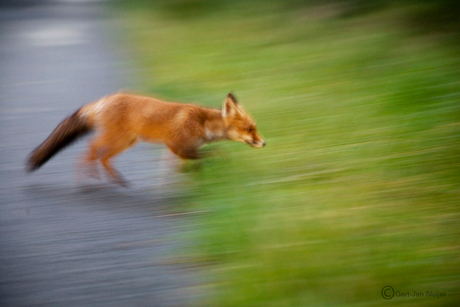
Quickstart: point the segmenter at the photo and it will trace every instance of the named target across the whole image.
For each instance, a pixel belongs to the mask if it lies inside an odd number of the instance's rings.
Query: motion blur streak
[[[127,78],[126,62],[119,59],[109,40],[112,22],[104,13],[105,8],[88,1],[16,1],[14,6],[11,1],[0,5],[0,288],[0,306],[183,306],[192,300],[196,278],[177,262],[178,252],[184,245],[177,238],[177,222],[169,218],[173,206],[156,187],[158,174],[156,156],[148,146],[139,146],[119,160],[120,169],[129,169],[129,178],[136,187],[121,191],[115,186],[91,180],[75,181],[73,160],[82,153],[83,144],[79,144],[55,159],[48,167],[31,176],[24,175],[24,163],[29,151],[55,127],[63,117],[70,114],[84,104],[129,85]]]
[[[263,150],[252,151],[238,144],[219,144],[221,154],[204,161],[199,172],[193,174],[194,192],[186,204],[198,211],[211,212],[200,217],[199,250],[211,265],[205,271],[212,277],[215,293],[209,306],[384,306],[388,304],[381,294],[382,288],[390,284],[396,291],[446,293],[444,297],[394,298],[393,304],[421,306],[458,305],[460,290],[459,206],[460,202],[460,52],[460,2],[456,0],[391,1],[331,0],[314,1],[290,0],[128,0],[124,2],[124,28],[137,55],[145,88],[166,97],[215,105],[223,91],[233,90],[250,111],[268,144]]]

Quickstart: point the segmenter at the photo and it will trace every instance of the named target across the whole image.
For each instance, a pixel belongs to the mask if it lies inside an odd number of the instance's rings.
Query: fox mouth
[[[247,141],[246,139],[245,143],[254,148],[260,148],[266,146],[266,143],[264,141],[260,142],[254,141]]]

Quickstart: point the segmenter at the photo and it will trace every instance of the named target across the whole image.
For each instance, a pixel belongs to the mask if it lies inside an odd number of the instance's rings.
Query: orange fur
[[[199,159],[198,148],[208,143],[223,140],[231,140],[244,143],[256,148],[265,146],[265,142],[257,132],[256,125],[252,119],[236,101],[232,94],[227,95],[222,110],[210,109],[191,104],[186,104],[167,102],[148,97],[125,94],[116,94],[102,99],[96,102],[86,105],[61,123],[45,141],[30,154],[28,162],[28,170],[32,171],[37,169],[45,163],[55,154],[82,135],[92,130],[96,130],[100,133],[91,141],[85,159],[88,164],[94,164],[99,160],[110,175],[120,184],[125,184],[121,177],[113,167],[110,160],[118,154],[141,141],[155,143],[163,143],[175,154],[184,159]]]

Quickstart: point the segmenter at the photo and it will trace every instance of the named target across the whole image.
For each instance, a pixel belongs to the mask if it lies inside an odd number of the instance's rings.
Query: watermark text
[[[400,298],[438,298],[446,297],[446,292],[438,291],[430,291],[432,290],[424,291],[404,291],[396,290],[391,286],[386,286],[382,288],[381,293],[382,297],[387,300],[391,299],[395,297]]]

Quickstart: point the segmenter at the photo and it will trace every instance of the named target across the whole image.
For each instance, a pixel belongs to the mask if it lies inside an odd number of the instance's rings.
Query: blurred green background
[[[460,75],[459,31],[460,1],[300,1],[127,0],[118,2],[125,41],[137,62],[141,91],[167,99],[220,107],[228,91],[232,91],[257,122],[268,146],[258,151],[241,144],[226,142],[213,145],[221,154],[203,161],[199,171],[190,173],[191,180],[183,184],[187,194],[180,200],[184,209],[206,212],[193,219],[196,231],[183,234],[195,247],[184,252],[184,257],[203,266],[206,276],[203,306],[455,306],[460,300],[460,243],[459,239]],[[388,300],[382,299],[381,290],[386,284],[401,292],[422,292],[426,297],[398,297]],[[446,293],[444,298],[427,297],[426,291]]]

